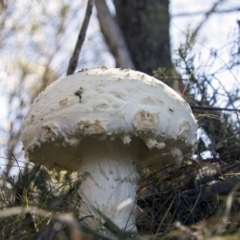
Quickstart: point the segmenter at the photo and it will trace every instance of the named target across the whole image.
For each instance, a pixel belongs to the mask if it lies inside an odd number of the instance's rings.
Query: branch
[[[214,211],[214,208],[210,206],[217,200],[222,200],[229,194],[233,191],[238,191],[240,182],[240,178],[237,176],[232,176],[220,182],[207,186],[205,186],[199,189],[191,189],[187,191],[179,192],[175,190],[169,192],[156,194],[142,199],[138,200],[138,206],[144,208],[151,209],[155,210],[154,215],[154,222],[159,223],[157,218],[159,214],[159,206],[164,207],[171,212],[178,213],[175,216],[177,219],[183,221],[188,224],[192,224],[212,215],[211,211]],[[210,207],[213,210],[209,211]]]
[[[206,187],[201,188],[201,191],[194,189],[185,192],[181,197],[187,202],[194,202],[198,201],[198,204],[205,201],[212,201],[221,196],[227,196],[232,191],[233,191],[240,182],[240,178],[237,176],[232,176],[220,182],[210,185]]]
[[[214,180],[219,180],[219,177],[228,172],[240,166],[240,163],[238,162],[231,164],[223,167],[223,168],[218,170],[215,174],[201,177],[199,180],[196,180],[194,174],[186,183],[186,184],[179,189],[178,188],[179,192],[187,191],[191,189],[196,188],[196,187],[207,183]]]
[[[102,32],[110,49],[110,50],[114,57],[116,61],[117,67],[135,69],[134,64],[132,61],[131,57],[129,52],[123,35],[118,25],[113,17],[112,17],[110,12],[106,4],[105,0],[97,0],[95,4],[98,12],[98,17],[101,29]]]
[[[177,13],[171,16],[172,17],[184,17],[193,16],[200,15],[204,15],[207,13],[204,11],[197,11],[199,12],[186,13],[188,12],[182,13]],[[221,14],[236,12],[240,11],[240,8],[231,8],[233,9],[217,10],[213,10],[212,13]]]
[[[77,66],[77,64],[81,48],[85,39],[86,33],[90,19],[92,11],[93,6],[94,4],[94,0],[88,0],[87,7],[83,23],[80,31],[78,37],[73,54],[69,62],[69,65],[67,71],[67,75],[70,75],[74,73]]]
[[[73,240],[82,239],[82,235],[80,231],[78,222],[75,219],[71,214],[67,213],[51,213],[47,211],[33,207],[24,208],[22,207],[11,207],[13,208],[8,208],[1,210],[0,211],[0,216],[1,219],[7,217],[13,216],[16,215],[20,215],[24,213],[32,216],[33,215],[37,215],[42,216],[42,217],[51,219],[51,221],[56,221],[60,223],[61,223],[63,227],[65,225],[69,227],[70,233],[70,237],[69,239]],[[36,238],[33,239],[48,239],[44,237],[47,235],[48,237],[50,231],[54,236],[57,232],[57,230],[52,227],[53,228],[44,229],[38,233]]]
[[[195,41],[196,36],[201,28],[204,24],[209,18],[213,12],[215,12],[218,6],[219,5],[225,0],[219,0],[214,4],[213,5],[209,11],[205,13],[205,18],[201,21],[199,25],[192,34],[191,37],[191,43],[194,39]]]
[[[197,106],[191,106],[193,105],[189,106],[193,109],[199,110],[210,111],[229,111],[236,112],[240,112],[240,109],[225,108],[213,107]]]

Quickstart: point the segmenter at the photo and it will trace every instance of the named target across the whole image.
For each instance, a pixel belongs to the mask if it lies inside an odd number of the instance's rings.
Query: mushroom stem
[[[136,169],[136,164],[138,157],[138,153],[137,140],[132,141],[130,144],[126,145],[120,139],[100,141],[92,138],[81,142],[82,156],[83,160],[79,172],[82,177],[82,182],[79,190],[82,201],[80,211],[80,219],[90,215],[94,215],[94,218],[90,217],[84,218],[86,219],[86,223],[95,229],[99,229],[106,221],[101,215],[102,214],[108,218],[120,228],[129,231],[135,228],[136,211],[135,210],[135,197],[137,189],[137,179],[138,175]]]

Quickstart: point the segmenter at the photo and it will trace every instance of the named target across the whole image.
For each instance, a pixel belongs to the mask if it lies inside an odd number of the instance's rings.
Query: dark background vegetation
[[[233,74],[240,64],[240,21],[236,22],[234,30],[229,29],[229,41],[220,49],[209,49],[209,57],[200,67],[196,65],[196,55],[194,51],[199,33],[212,15],[240,11],[240,6],[230,9],[220,7],[228,1],[219,0],[214,2],[210,9],[202,14],[204,18],[195,29],[186,29],[186,41],[179,46],[175,59],[173,60],[170,39],[170,23],[169,0],[113,0],[116,16],[111,15],[104,0],[95,0],[97,15],[90,13],[95,1],[80,1],[81,3],[62,1],[50,5],[35,1],[29,1],[22,4],[18,2],[1,0],[0,39],[2,98],[6,106],[6,118],[1,125],[1,149],[4,153],[1,157],[0,224],[0,239],[125,239],[129,238],[156,239],[218,239],[239,239],[240,235],[238,231],[240,218],[239,211],[239,166],[240,154],[239,129],[240,125],[239,108],[239,78]],[[185,163],[179,168],[164,174],[160,171],[156,173],[151,173],[147,178],[142,180],[138,195],[138,205],[143,211],[138,220],[138,230],[143,236],[134,237],[119,231],[114,237],[105,237],[86,229],[80,229],[77,218],[80,199],[77,192],[79,183],[75,174],[50,172],[41,166],[25,163],[21,149],[20,136],[22,120],[34,98],[52,82],[58,78],[74,71],[75,67],[79,68],[89,66],[108,65],[108,61],[116,63],[116,67],[134,68],[160,79],[180,93],[188,101],[199,124],[199,146],[192,159],[185,159]],[[234,78],[237,87],[230,91],[226,85],[227,79],[219,78],[219,73],[226,73]],[[89,34],[86,39],[82,23],[88,3],[85,20],[89,17],[90,21],[85,27]],[[221,64],[213,71],[207,70],[220,59]],[[73,49],[77,41],[75,32],[79,33],[78,42],[74,56]],[[221,54],[228,55],[227,61],[221,61]],[[74,213],[76,218],[71,215],[63,215],[67,212]],[[98,23],[102,34],[97,33]],[[25,212],[20,211],[18,207],[24,207]],[[211,28],[204,31],[211,33]]]

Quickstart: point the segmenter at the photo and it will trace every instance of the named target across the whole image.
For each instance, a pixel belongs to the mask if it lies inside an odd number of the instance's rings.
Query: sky
[[[173,59],[175,58],[175,51],[181,43],[185,43],[186,36],[188,29],[195,30],[206,16],[203,14],[211,9],[216,0],[170,0],[171,25],[170,30]],[[194,50],[195,55],[201,55],[201,60],[196,57],[196,65],[201,66],[201,61],[204,62],[204,59],[207,59],[211,51],[222,47],[229,39],[229,33],[238,28],[237,20],[240,20],[240,16],[239,12],[233,12],[217,14],[212,14],[202,28],[198,35]],[[79,67],[92,67],[100,65],[105,65],[110,67],[114,67],[114,60],[108,52],[105,43],[94,49],[96,52],[91,51],[91,44],[104,40],[100,34],[96,34],[99,30],[99,25],[97,24],[96,11],[94,11],[87,34],[87,40],[88,46],[83,46],[83,50],[84,54],[81,54],[80,58],[85,57],[84,62],[81,58],[82,66]],[[6,118],[8,111],[6,103],[6,98],[4,97],[5,87],[3,89],[3,84],[8,79],[6,86],[10,88],[14,86],[14,81],[9,79],[4,70],[0,65],[0,114],[1,127],[6,129],[10,127],[7,124]],[[230,90],[239,86],[240,78],[240,69],[229,72],[225,72],[218,76],[222,83]],[[25,12],[25,14],[34,14],[40,11],[39,4],[48,2],[44,0],[39,1],[31,0],[18,0],[17,7]],[[79,29],[73,26],[67,30],[70,37],[65,43],[64,51],[68,52],[71,51],[78,33]],[[222,4],[217,8],[222,10],[240,8],[240,0],[221,0]],[[213,71],[228,61],[228,56],[224,53],[219,53],[218,60],[215,65],[210,67],[208,71]],[[57,0],[51,0],[48,5],[48,11],[55,11],[57,4]],[[54,63],[58,70],[62,70],[58,60],[66,58],[63,51],[59,57]],[[36,41],[41,41],[46,42],[50,39],[44,39],[42,35],[35,35]],[[82,8],[80,14],[77,13],[76,17],[80,22],[84,15],[84,8]],[[111,0],[107,0],[107,2],[114,15],[114,8]],[[18,38],[24,43],[26,37],[23,32]],[[41,59],[42,63],[45,61],[43,51],[42,56],[35,56]],[[31,27],[26,20],[26,28]],[[79,5],[84,6],[86,0]],[[9,50],[12,46],[11,43],[8,44]],[[11,19],[6,23],[11,25]],[[29,53],[31,53],[31,49],[26,48]],[[98,55],[98,61],[93,61]],[[0,151],[0,158],[2,155],[2,151]],[[54,23],[54,18],[51,24]],[[202,14],[195,14],[197,13],[204,13]]]
[[[219,49],[225,45],[229,39],[230,35],[229,35],[234,29],[236,30],[240,29],[237,23],[237,20],[240,20],[240,15],[238,11],[218,14],[212,14],[203,26],[197,37],[196,45],[194,49],[196,54],[201,54],[203,58],[207,59],[211,50]],[[205,14],[196,14],[196,13],[209,11],[215,3],[220,1],[208,0],[201,0],[197,1],[191,0],[184,0],[180,1],[176,0],[172,0],[170,6],[170,10],[172,17],[171,24],[171,28],[172,50],[177,49],[180,43],[185,41],[186,33],[187,28],[196,29],[200,23],[205,17]],[[225,72],[221,77],[221,81],[228,83],[229,91],[233,85],[235,87],[239,86],[240,73],[239,69],[231,73]],[[228,10],[236,8],[240,9],[240,0],[227,0],[222,2],[217,9],[220,10]],[[223,54],[219,52],[219,58],[217,61],[215,68],[222,64],[227,63],[228,57],[224,52]],[[186,16],[182,16],[186,13]]]
[[[238,9],[239,11],[231,11],[219,14],[211,14],[208,20],[203,25],[195,41],[194,54],[197,55],[201,55],[202,62],[204,62],[208,59],[210,52],[221,48],[228,42],[230,33],[239,28],[237,22],[240,18],[239,12],[240,11],[240,2],[239,0],[188,0],[171,0],[169,10],[171,15],[170,34],[171,38],[172,54],[173,61],[176,58],[175,51],[179,48],[180,44],[184,44],[186,41],[187,30],[194,31],[205,18],[205,13],[209,11],[216,2],[221,2],[215,10],[225,10]],[[221,81],[228,83],[227,87],[230,92],[232,88],[238,87],[240,82],[240,69],[230,73],[225,72],[221,77]],[[214,66],[212,66],[211,71],[214,71],[227,62],[228,56],[219,52],[218,58]],[[113,15],[115,13],[112,0],[106,0]],[[201,62],[198,62],[196,57],[196,66],[201,66]],[[114,64],[109,57],[109,59],[109,65]]]
[[[203,67],[205,71],[209,71],[209,74],[214,73],[219,69],[225,65],[225,68],[229,59],[228,51],[217,51],[218,55],[212,66],[204,66],[211,53],[218,49],[226,49],[226,44],[228,45],[230,39],[233,38],[233,32],[239,32],[240,28],[236,22],[240,20],[240,16],[239,12],[232,12],[217,14],[212,14],[209,18],[203,25],[196,39],[195,46],[193,50],[195,57],[195,66]],[[172,16],[170,29],[173,58],[174,60],[174,55],[175,49],[178,49],[180,43],[184,43],[186,38],[187,29],[195,30],[207,15],[203,14],[195,14],[198,13],[203,13],[208,12],[217,1],[211,0],[201,0],[197,1],[191,0],[184,0],[180,1],[176,0],[172,0],[170,6],[171,17]],[[240,76],[240,68],[235,68],[237,69],[221,72],[220,70],[218,75],[217,73],[215,77],[219,80],[211,83],[216,89],[221,88],[219,81],[223,87],[229,91],[235,90],[237,87],[239,90]],[[240,0],[227,0],[222,2],[217,9],[220,10],[228,10],[236,8],[240,9]],[[207,137],[200,128],[197,134],[204,139],[206,143],[211,144],[211,143]],[[203,158],[211,157],[211,151],[207,151],[201,154]],[[225,100],[218,101],[219,107],[224,107]],[[221,89],[224,95],[226,94],[224,89]],[[200,59],[196,56],[201,56],[201,59]],[[239,108],[239,105],[234,107]],[[240,45],[240,38],[239,43]]]

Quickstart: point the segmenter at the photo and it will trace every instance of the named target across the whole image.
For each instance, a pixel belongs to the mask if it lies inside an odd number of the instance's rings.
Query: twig
[[[240,163],[238,162],[231,164],[227,166],[226,166],[218,171],[214,174],[210,176],[205,176],[195,182],[198,184],[198,185],[207,183],[207,182],[215,180],[218,180],[219,177],[224,174],[240,166]]]
[[[79,229],[78,223],[77,222],[71,214],[65,213],[58,213],[54,214],[44,210],[33,207],[26,208],[16,207],[11,207],[13,208],[8,208],[0,211],[0,214],[1,218],[8,217],[15,215],[19,215],[25,213],[25,214],[29,213],[37,215],[44,217],[48,217],[50,220],[50,218],[54,221],[58,221],[63,224],[68,226],[70,230],[70,239],[73,240],[80,240],[82,239],[82,235]],[[41,235],[41,231],[39,234]]]
[[[135,69],[134,64],[132,61],[131,57],[129,52],[123,35],[118,25],[113,17],[112,17],[110,12],[106,4],[105,0],[97,0],[95,4],[98,12],[98,17],[102,32],[108,44],[109,48],[115,59],[117,64],[117,67],[124,68],[128,68]]]
[[[177,13],[170,16],[173,17],[184,17],[195,16],[200,15],[204,15],[207,13],[204,11],[199,11],[197,12],[189,12]],[[212,13],[221,14],[236,12],[239,12],[240,10],[240,8],[236,8],[238,7],[234,8],[232,8],[221,10],[217,10],[215,8],[212,12]]]
[[[197,232],[193,232],[190,228],[183,225],[179,222],[177,222],[176,221],[175,226],[183,232],[192,237],[191,239],[194,238],[192,239],[200,240],[204,240],[203,236],[201,235]]]
[[[216,11],[217,7],[225,0],[219,0],[217,1],[216,1],[210,9],[210,10],[205,13],[205,17],[200,23],[193,33],[192,34],[191,38],[191,42],[195,40],[196,36],[197,35],[199,31],[207,20],[208,20],[212,13]]]
[[[191,106],[193,105],[189,106],[193,109],[199,110],[212,111],[229,111],[236,112],[240,112],[240,109],[224,108],[214,107],[198,106]]]
[[[201,192],[199,194],[199,189],[192,189],[184,193],[188,197],[185,197],[186,201],[193,202],[195,202],[197,199],[197,195],[200,194],[200,198],[199,196],[198,201],[200,203],[204,201],[211,201],[216,199],[217,197],[226,196],[240,183],[240,179],[239,176],[232,176],[220,182],[204,187],[201,188]]]
[[[73,74],[74,73],[77,66],[77,64],[81,48],[85,39],[86,33],[90,19],[94,3],[94,0],[88,0],[87,7],[83,23],[80,31],[78,37],[73,54],[69,62],[69,65],[67,71],[67,75]]]
[[[14,154],[11,150],[5,150],[5,155],[8,157],[9,161],[9,162],[6,168],[5,175],[5,176],[9,176],[9,173],[12,168],[13,164],[13,162],[16,162],[18,168],[19,174],[21,178],[23,177],[21,169],[19,163]]]
[[[204,176],[200,178],[200,179],[196,181],[194,176],[191,177],[184,186],[183,186],[178,190],[181,192],[195,188],[200,185],[206,184],[208,182],[215,180],[219,180],[219,177],[224,174],[240,166],[240,163],[238,162],[225,166],[224,168],[218,170],[215,174],[208,176]]]

